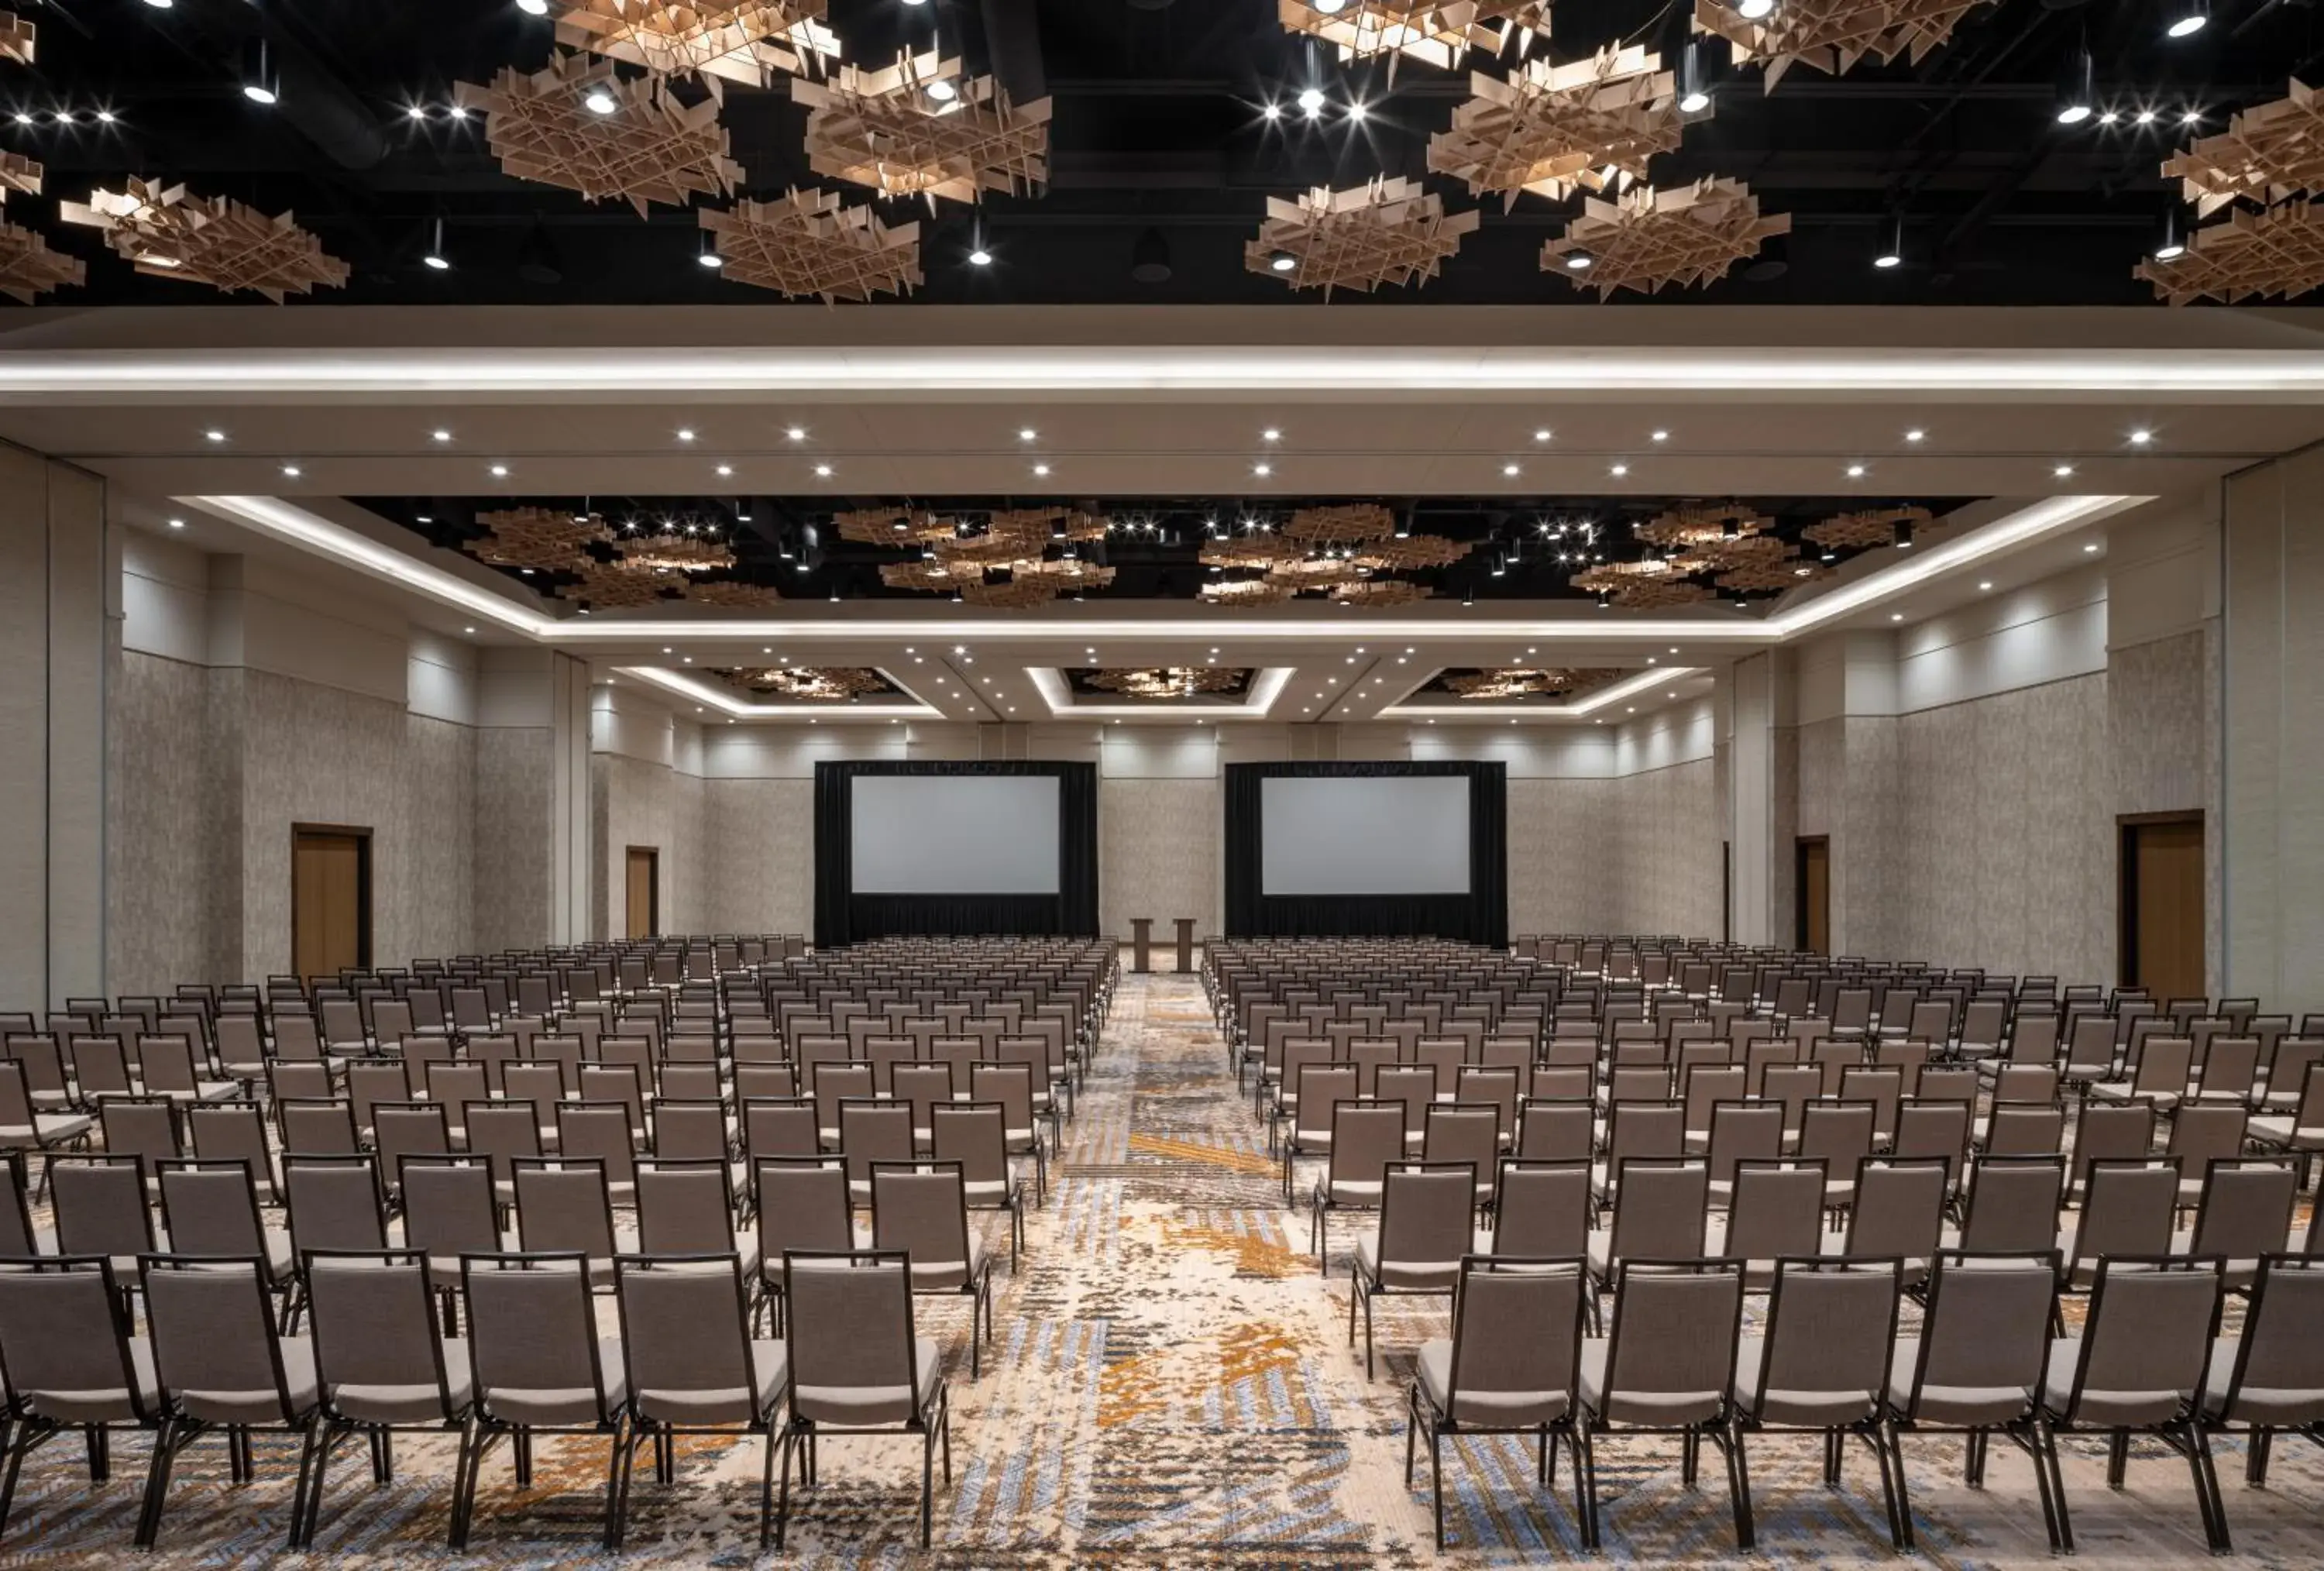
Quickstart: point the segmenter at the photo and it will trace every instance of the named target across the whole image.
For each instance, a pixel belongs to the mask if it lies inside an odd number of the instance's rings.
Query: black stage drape
[[[1507,767],[1499,762],[1373,762],[1227,764],[1225,771],[1225,919],[1228,936],[1430,936],[1501,947],[1507,945]],[[1271,776],[1333,776],[1361,777],[1405,775],[1462,775],[1470,781],[1471,873],[1468,894],[1268,896],[1262,892],[1262,781]]]
[[[895,934],[1094,936],[1098,929],[1098,853],[1096,769],[1093,763],[1057,762],[817,762],[816,773],[815,942],[819,948]],[[1059,778],[1059,890],[1056,895],[994,894],[855,894],[852,887],[852,781],[863,774],[913,775],[1053,775]]]

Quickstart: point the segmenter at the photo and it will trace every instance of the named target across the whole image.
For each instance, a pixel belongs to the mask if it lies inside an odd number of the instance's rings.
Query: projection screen
[[[1470,780],[1463,775],[1319,776],[1286,775],[1268,777],[1261,783],[1261,890],[1265,896],[1466,894],[1471,888]]]
[[[862,775],[852,780],[852,892],[862,894],[1057,894],[1060,891],[1060,784],[1056,775]]]

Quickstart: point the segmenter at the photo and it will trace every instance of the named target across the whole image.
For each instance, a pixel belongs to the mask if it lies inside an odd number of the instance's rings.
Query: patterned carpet
[[[923,1331],[944,1341],[954,1372],[955,1486],[936,1498],[935,1551],[917,1549],[917,1445],[868,1437],[825,1444],[822,1485],[804,1495],[786,1563],[821,1566],[1395,1567],[1434,1564],[1427,1492],[1402,1487],[1403,1391],[1416,1343],[1445,1330],[1441,1303],[1383,1299],[1378,1318],[1384,1367],[1373,1383],[1346,1341],[1348,1223],[1335,1231],[1334,1280],[1318,1278],[1302,1214],[1284,1210],[1261,1132],[1234,1095],[1200,990],[1188,978],[1126,976],[1045,1209],[1032,1214],[1022,1275],[1001,1280],[994,1350],[979,1383],[966,1378],[965,1307],[924,1303]],[[257,1483],[229,1487],[223,1448],[208,1441],[180,1460],[155,1565],[441,1562],[452,1442],[400,1440],[396,1483],[375,1489],[359,1449],[342,1453],[312,1556],[280,1553],[296,1448],[288,1439],[260,1441]],[[1680,1488],[1674,1442],[1613,1439],[1598,1448],[1607,1559],[1702,1566],[1735,1558],[1722,1475],[1706,1456],[1703,1489]],[[97,1566],[125,1563],[147,1452],[134,1438],[116,1444],[113,1481],[89,1485],[77,1445],[60,1441],[33,1458],[0,1550],[0,1566]],[[1933,1438],[1906,1441],[1922,1554],[1940,1566],[1994,1567],[2048,1563],[2029,1464],[1996,1444],[1986,1491],[1960,1484],[1958,1446]],[[531,1490],[516,1491],[503,1450],[487,1465],[469,1560],[490,1565],[595,1565],[606,1447],[597,1440],[544,1443]],[[1496,1566],[1581,1559],[1562,1466],[1556,1499],[1536,1494],[1530,1453],[1514,1440],[1458,1441],[1444,1459],[1452,1563]],[[1820,1484],[1818,1443],[1761,1438],[1750,1446],[1762,1554],[1828,1565],[1891,1562],[1872,1460],[1858,1451],[1839,1492]],[[683,1444],[677,1485],[661,1489],[640,1468],[626,1564],[726,1566],[754,1560],[759,1445]],[[2102,1445],[2070,1441],[2064,1467],[2084,1560],[2157,1565],[2206,1559],[2185,1465],[2153,1445],[2135,1448],[2126,1492],[2106,1491]],[[2267,1491],[2246,1488],[2239,1445],[2221,1445],[2218,1463],[2239,1559],[2287,1568],[2324,1564],[2324,1451],[2282,1443]]]

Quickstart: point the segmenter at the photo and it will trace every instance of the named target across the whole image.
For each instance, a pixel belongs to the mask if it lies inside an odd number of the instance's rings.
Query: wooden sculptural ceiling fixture
[[[5,205],[8,192],[12,190],[37,197],[42,190],[44,166],[38,162],[14,152],[0,151],[0,205]]]
[[[1080,556],[1079,547],[1105,538],[1106,520],[1078,509],[1055,507],[992,512],[976,524],[905,509],[861,511],[842,514],[835,521],[842,538],[881,545],[917,547],[921,559],[881,566],[881,581],[891,588],[954,595],[966,604],[994,607],[1021,607],[1049,603],[1065,593],[1111,586],[1117,569]]]
[[[708,673],[756,696],[777,696],[788,700],[818,704],[851,702],[866,696],[889,693],[892,687],[877,670],[869,668],[788,666],[773,668],[714,669]]]
[[[21,20],[14,12],[0,10],[0,58],[29,66],[36,62],[37,27],[33,23]]]
[[[1615,605],[1639,610],[1658,609],[1702,602],[1714,597],[1714,591],[1693,578],[1707,567],[1703,561],[1683,558],[1642,559],[1594,565],[1572,576],[1570,582],[1576,590],[1597,595]]]
[[[95,189],[88,203],[60,202],[60,218],[107,231],[109,244],[142,273],[207,284],[225,292],[250,290],[279,304],[290,293],[309,293],[317,286],[344,287],[350,274],[348,264],[325,253],[318,238],[300,227],[290,212],[271,218],[254,208],[225,198],[194,198],[182,185],[164,188],[132,177],[122,192]]]
[[[1471,544],[1403,529],[1392,511],[1376,504],[1356,504],[1300,509],[1280,531],[1205,541],[1198,558],[1204,566],[1222,571],[1255,571],[1259,577],[1205,583],[1199,597],[1213,604],[1277,604],[1301,593],[1323,593],[1341,604],[1389,605],[1431,597],[1433,588],[1394,575],[1452,565],[1470,553]]]
[[[1931,51],[1946,42],[1966,14],[1988,0],[1785,0],[1766,15],[1752,20],[1722,0],[1694,0],[1694,30],[1729,40],[1736,64],[1764,60],[1764,89],[1771,92],[1794,63],[1837,77],[1868,56],[1883,64],[1903,55],[1916,64]]]
[[[485,532],[463,543],[463,549],[487,564],[537,571],[586,573],[599,561],[590,548],[612,543],[614,535],[601,515],[594,513],[576,514],[542,507],[523,507],[479,514],[476,521]]]
[[[453,86],[456,103],[487,115],[486,137],[505,174],[575,191],[592,201],[621,198],[644,217],[652,201],[684,207],[696,196],[726,195],[742,179],[740,166],[729,156],[729,140],[713,97],[690,106],[681,104],[661,77],[623,80],[610,62],[563,52],[536,74],[505,67],[489,86],[462,81]]]
[[[824,22],[828,0],[571,0],[555,24],[558,42],[603,57],[639,65],[655,76],[698,78],[714,97],[722,97],[724,80],[765,88],[778,72],[797,76],[816,72],[841,54],[841,42]]]
[[[1443,688],[1467,701],[1502,701],[1568,697],[1579,691],[1601,685],[1624,673],[1611,668],[1488,668],[1446,675],[1441,679]]]
[[[2286,97],[2255,106],[2235,115],[2222,133],[2200,138],[2163,164],[2163,175],[2180,181],[2186,199],[2193,204],[2200,218],[2240,198],[2264,207],[2324,189],[2324,97],[2294,79]]]
[[[1667,286],[1693,287],[1720,279],[1737,263],[1756,255],[1766,238],[1790,231],[1789,215],[1762,216],[1757,198],[1740,182],[1712,177],[1687,186],[1661,189],[1643,186],[1610,201],[1585,198],[1582,214],[1569,224],[1563,236],[1545,243],[1542,267],[1563,274],[1578,287],[1594,287],[1603,300],[1621,288],[1649,295]]]
[[[1911,538],[1905,531],[1924,529],[1934,523],[1934,514],[1923,506],[1852,511],[1805,527],[1802,538],[1829,552],[1871,550],[1895,545],[1902,540]]]
[[[2206,298],[2223,303],[2301,295],[2324,285],[2324,208],[2312,194],[2324,189],[2324,99],[2295,79],[2287,97],[2242,111],[2218,134],[2200,139],[2161,166],[2166,178],[2176,178],[2200,217],[2242,199],[2263,209],[2237,208],[2224,220],[2195,229],[2176,254],[2151,256],[2135,270],[2167,304],[2181,306]]]
[[[870,204],[847,208],[839,194],[793,189],[781,199],[765,202],[741,199],[730,209],[702,208],[698,221],[712,238],[725,279],[798,298],[816,297],[831,305],[841,300],[867,301],[876,293],[907,295],[924,282],[918,223],[892,226],[881,223]]]
[[[736,560],[732,548],[720,539],[717,525],[669,523],[647,532],[632,525],[614,536],[613,542],[625,563],[665,575],[705,573],[733,568]]]
[[[892,196],[975,202],[985,190],[1010,195],[1029,194],[1047,182],[1051,105],[1047,97],[1020,106],[1010,102],[992,77],[965,77],[960,60],[932,52],[900,54],[895,65],[874,72],[842,65],[826,82],[794,81],[790,97],[808,108],[805,147],[811,170]]]
[[[1088,679],[1093,687],[1136,699],[1157,700],[1188,698],[1204,695],[1238,691],[1246,681],[1247,673],[1238,669],[1206,666],[1129,669],[1105,669],[1095,671]]]
[[[1674,78],[1651,51],[1631,45],[1559,66],[1539,60],[1527,60],[1506,80],[1480,73],[1471,74],[1471,97],[1454,109],[1451,126],[1430,138],[1428,169],[1462,180],[1476,197],[1499,192],[1511,207],[1522,191],[1563,200],[1578,189],[1600,193],[1646,180],[1651,156],[1677,149],[1689,117],[1681,112]]]
[[[1471,49],[1494,54],[1511,43],[1520,55],[1550,32],[1550,0],[1278,0],[1278,15],[1285,30],[1312,36],[1333,45],[1343,63],[1360,63],[1387,56],[1391,76],[1398,55],[1449,69]]]
[[[1441,199],[1407,179],[1379,177],[1363,186],[1342,190],[1316,187],[1295,201],[1268,197],[1268,214],[1258,236],[1245,245],[1247,270],[1283,280],[1296,289],[1320,288],[1327,300],[1334,289],[1372,290],[1382,285],[1406,285],[1432,279],[1480,221],[1476,209],[1447,216]]]
[[[0,220],[0,291],[24,304],[32,304],[39,295],[66,284],[79,285],[86,282],[86,265],[80,261],[51,249],[43,236],[32,231]],[[15,153],[0,152],[0,208],[11,190],[36,196],[42,190],[43,169],[41,163]]]

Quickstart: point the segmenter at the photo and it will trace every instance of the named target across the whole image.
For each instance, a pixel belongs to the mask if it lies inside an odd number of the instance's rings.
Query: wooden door
[[[293,968],[301,977],[335,976],[341,969],[370,964],[370,850],[368,830],[297,827],[293,832]]]
[[[2200,815],[2127,819],[2121,824],[2120,891],[2122,978],[2125,984],[2147,987],[2159,999],[2203,996],[2207,993],[2204,825]]]
[[[626,884],[626,938],[638,938],[658,936],[659,928],[658,902],[658,848],[632,846],[627,849]]]
[[[1816,954],[1830,954],[1830,850],[1828,837],[1803,837],[1797,842],[1796,866],[1797,947]]]

